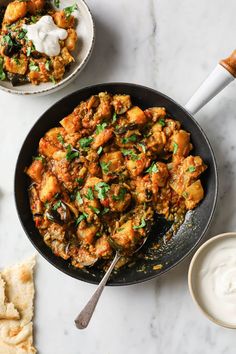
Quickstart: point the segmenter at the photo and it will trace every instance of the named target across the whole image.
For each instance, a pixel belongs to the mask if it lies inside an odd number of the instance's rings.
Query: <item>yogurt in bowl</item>
[[[209,319],[222,326],[236,329],[236,233],[226,233],[213,237],[202,245],[195,254],[190,264],[188,277],[189,289],[194,300]]]

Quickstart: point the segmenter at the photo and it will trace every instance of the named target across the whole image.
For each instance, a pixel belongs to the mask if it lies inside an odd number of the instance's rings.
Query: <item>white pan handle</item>
[[[230,83],[235,79],[236,75],[236,50],[231,55],[231,56],[226,59],[220,61],[220,62],[191,98],[185,106],[186,110],[190,112],[191,114],[195,114],[215,96],[221,91]]]

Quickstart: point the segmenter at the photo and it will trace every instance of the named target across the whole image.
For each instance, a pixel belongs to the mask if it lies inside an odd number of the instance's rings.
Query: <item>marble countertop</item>
[[[14,169],[18,152],[26,134],[39,116],[50,106],[60,98],[77,89],[93,83],[116,81],[134,82],[156,88],[184,104],[194,91],[214,67],[218,60],[225,57],[234,49],[236,28],[235,13],[236,7],[235,0],[226,0],[142,0],[120,0],[115,2],[110,0],[87,0],[95,18],[97,33],[97,39],[92,58],[83,72],[73,84],[63,90],[45,97],[19,97],[0,92],[1,114],[0,163],[0,268],[18,261],[35,252],[25,235],[16,214],[13,192]],[[119,288],[106,288],[89,328],[83,331],[76,330],[73,324],[73,319],[94,290],[94,286],[80,282],[65,275],[55,269],[39,255],[36,276],[37,297],[36,302],[35,327],[36,345],[40,354],[152,354],[156,353],[161,354],[231,354],[235,353],[236,341],[235,331],[218,327],[207,320],[192,302],[187,287],[187,273],[190,257],[162,278],[139,285]],[[235,113],[236,103],[236,83],[233,83],[196,116],[211,141],[218,162],[220,182],[220,193],[218,206],[212,226],[206,238],[222,232],[236,231],[236,219],[234,215],[236,208],[236,141],[235,137],[236,125]]]

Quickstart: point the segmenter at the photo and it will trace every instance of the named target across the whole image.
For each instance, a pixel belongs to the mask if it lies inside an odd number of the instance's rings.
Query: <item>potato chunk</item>
[[[189,209],[194,209],[199,202],[204,198],[204,191],[200,180],[198,180],[192,184],[187,188],[183,194],[183,195],[185,199],[186,208]]]
[[[100,165],[102,169],[103,176],[103,180],[106,182],[108,181],[117,175],[122,169],[124,165],[124,160],[121,152],[119,151],[114,151],[116,152],[104,153],[103,155],[100,159]]]
[[[16,1],[9,3],[6,9],[3,21],[4,24],[10,24],[22,18],[26,15],[27,11],[27,2],[20,2],[16,0]]]
[[[128,119],[128,123],[131,124],[136,124],[141,125],[146,123],[147,122],[147,118],[143,111],[139,108],[139,107],[135,106],[128,110],[126,114]]]
[[[110,210],[113,211],[121,212],[128,208],[129,204],[130,206],[131,199],[131,195],[127,189],[123,186],[118,184],[112,184],[110,190],[108,194],[109,206]]]
[[[98,228],[96,225],[90,224],[92,225],[88,225],[84,222],[81,222],[78,227],[77,230],[77,236],[79,240],[86,244],[92,244],[95,236],[98,230]]]
[[[102,236],[96,241],[95,246],[95,251],[98,258],[105,257],[111,255],[112,251],[111,247],[108,241],[106,236]]]
[[[131,99],[129,95],[114,95],[113,98],[112,104],[113,104],[115,111],[118,114],[123,114],[132,106]]]
[[[63,126],[67,133],[75,133],[80,130],[81,125],[80,121],[78,117],[75,113],[76,112],[73,112],[59,122]]]
[[[5,56],[4,65],[6,70],[11,73],[23,75],[26,73],[28,65],[28,61],[27,57],[23,54],[21,54],[19,58],[12,58]]]
[[[43,163],[41,160],[34,160],[28,169],[27,168],[27,173],[30,178],[32,178],[32,180],[38,183],[40,183],[42,179],[42,173],[44,168]]]
[[[68,50],[70,51],[74,51],[76,46],[76,42],[78,38],[76,31],[72,28],[69,28],[67,31],[68,35],[67,40],[66,38],[65,44]]]
[[[93,149],[96,149],[101,146],[105,144],[112,138],[113,134],[113,128],[107,128],[109,129],[105,129],[97,135],[95,135],[94,140],[92,146]]]
[[[118,246],[120,246],[125,249],[131,249],[136,243],[136,238],[137,234],[134,229],[132,220],[128,220],[127,222],[123,224],[119,227],[114,235],[112,235],[112,238]]]
[[[50,201],[55,194],[60,192],[60,186],[55,176],[47,172],[43,175],[43,179],[40,187],[39,194],[40,200],[45,203],[45,202]]]
[[[178,130],[180,131],[175,132],[171,138],[171,143],[170,150],[173,151],[174,155],[186,157],[189,153],[192,147],[191,143],[190,142],[190,134],[183,130]]]
[[[74,16],[66,16],[65,12],[62,10],[60,11],[56,11],[53,15],[53,19],[56,25],[61,28],[67,29],[71,27],[74,27],[75,20]]]

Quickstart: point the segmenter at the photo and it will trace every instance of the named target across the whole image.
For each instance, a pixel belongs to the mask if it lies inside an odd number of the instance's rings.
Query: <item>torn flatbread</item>
[[[33,326],[32,322],[33,312],[34,289],[33,276],[33,270],[35,263],[35,257],[32,257],[21,264],[4,269],[0,274],[0,354],[35,354],[36,350],[33,345]],[[11,316],[15,316],[13,319],[6,316],[7,309]],[[1,317],[1,305],[3,306],[2,311],[6,315]]]

